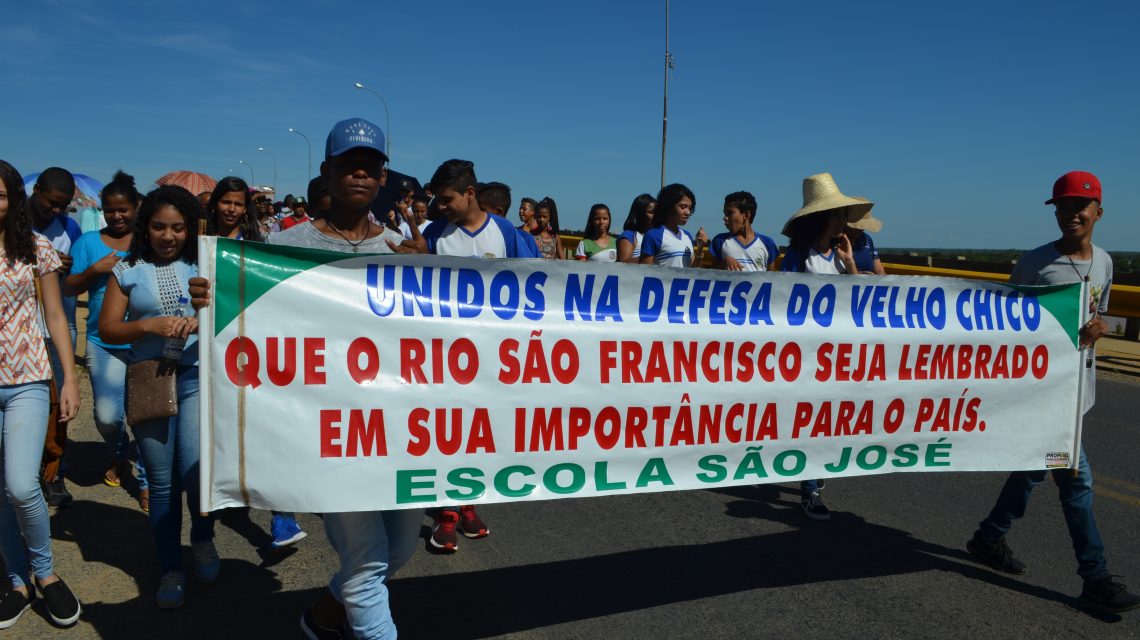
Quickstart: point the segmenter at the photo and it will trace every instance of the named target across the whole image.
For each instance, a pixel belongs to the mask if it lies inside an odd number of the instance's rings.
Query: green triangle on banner
[[[216,307],[214,331],[216,336],[250,306],[274,286],[297,274],[319,266],[352,257],[359,257],[366,254],[354,254],[348,257],[344,253],[261,243],[245,242],[220,237],[216,242],[215,261],[214,303]]]

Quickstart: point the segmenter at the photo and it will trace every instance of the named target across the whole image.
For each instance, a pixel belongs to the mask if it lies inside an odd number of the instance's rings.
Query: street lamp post
[[[251,176],[250,184],[251,188],[255,186],[254,170],[251,164],[243,160],[239,160],[239,163],[245,165],[249,168]]]
[[[311,145],[309,140],[305,134],[293,128],[289,128],[288,131],[299,135],[305,140],[307,147],[307,180],[312,180],[311,169]]]
[[[390,113],[386,101],[380,93],[370,88],[359,82],[354,83],[355,88],[369,91],[378,97],[384,106],[386,115],[385,135],[386,143],[386,154],[390,160],[391,158],[390,147],[391,138],[390,121]]]
[[[260,152],[264,152],[271,156],[273,163],[273,186],[275,195],[277,191],[277,165],[275,155],[263,147],[259,147],[256,149]]]

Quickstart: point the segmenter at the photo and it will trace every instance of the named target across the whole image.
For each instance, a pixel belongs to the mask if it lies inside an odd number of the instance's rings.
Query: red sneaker
[[[485,537],[489,534],[489,530],[485,524],[479,517],[476,512],[474,506],[469,505],[460,507],[460,528],[465,537],[475,539]]]
[[[459,521],[459,515],[456,511],[442,510],[434,518],[431,537],[429,541],[432,546],[442,551],[449,552],[456,552],[458,548],[457,544],[456,527]]]

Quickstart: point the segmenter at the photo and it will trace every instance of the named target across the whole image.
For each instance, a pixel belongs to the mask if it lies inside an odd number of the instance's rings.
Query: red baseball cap
[[[1096,176],[1089,172],[1081,171],[1071,171],[1058,178],[1054,184],[1051,199],[1047,200],[1045,204],[1052,204],[1058,199],[1065,197],[1074,197],[1087,198],[1102,202],[1102,192],[1100,182]]]

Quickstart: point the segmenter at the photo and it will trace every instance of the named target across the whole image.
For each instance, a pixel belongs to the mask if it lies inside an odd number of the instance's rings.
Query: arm
[[[417,225],[409,224],[409,230],[411,235],[411,239],[405,239],[398,245],[390,240],[385,240],[389,247],[394,253],[409,253],[426,254],[431,253],[428,242],[419,230]]]
[[[886,275],[885,270],[879,258],[877,256],[873,262],[873,275]]]
[[[103,306],[99,319],[99,334],[102,339],[111,344],[128,344],[150,334],[166,337],[180,337],[185,338],[197,330],[197,317],[162,316],[131,321],[124,320],[128,309],[129,298],[121,289],[116,277],[112,275],[105,292]]]
[[[121,259],[112,251],[108,255],[97,261],[80,273],[73,273],[65,277],[62,282],[63,295],[77,296],[91,289],[94,283],[100,276],[110,274],[113,268]]]
[[[846,270],[846,274],[851,275],[859,275],[859,271],[854,261],[853,250],[849,239],[844,233],[836,237],[840,240],[835,249],[837,256],[843,263]]]
[[[75,360],[67,319],[63,310],[58,276],[56,272],[38,276],[45,318],[52,343],[62,364],[62,373],[64,380],[60,395],[60,422],[67,422],[76,416],[80,401],[76,372],[74,364]]]
[[[622,263],[637,264],[639,260],[635,260],[632,255],[634,246],[632,241],[623,236],[618,238],[617,243],[617,261]]]
[[[552,234],[554,239],[556,248],[555,255],[557,260],[562,260],[566,259],[565,252],[563,248],[560,235],[556,234]]]

